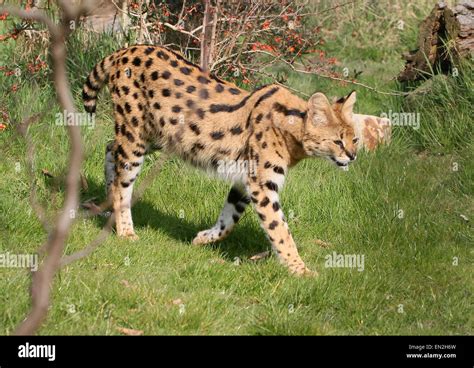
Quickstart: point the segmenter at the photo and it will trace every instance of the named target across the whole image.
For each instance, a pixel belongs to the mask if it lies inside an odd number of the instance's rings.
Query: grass
[[[395,127],[393,143],[372,153],[361,153],[349,172],[342,172],[322,160],[306,160],[291,171],[282,196],[283,207],[302,256],[310,268],[320,271],[320,278],[294,278],[272,258],[253,264],[248,257],[270,248],[254,214],[250,209],[227,240],[211,247],[193,247],[191,241],[196,232],[214,224],[228,190],[228,184],[211,179],[175,159],[168,161],[158,177],[132,211],[140,241],[133,243],[112,236],[90,256],[61,270],[55,280],[52,306],[40,334],[119,334],[119,326],[141,330],[147,334],[472,334],[473,250],[472,224],[461,217],[473,218],[472,74],[468,65],[458,77],[435,80],[430,93],[407,100],[400,97],[387,97],[358,87],[357,112],[377,114],[390,110],[420,113],[421,128]],[[387,17],[406,20],[406,35],[392,35],[377,26],[376,32],[365,31],[382,8],[352,8],[327,19],[326,32],[338,36],[327,40],[327,50],[339,58],[343,66],[364,68],[359,80],[385,90],[399,88],[391,78],[403,67],[398,53],[407,48],[406,40],[416,40],[416,25],[429,11],[431,4],[420,2],[418,7],[400,7],[404,1],[386,4]],[[36,146],[35,171],[39,197],[51,213],[62,204],[64,184],[40,174],[43,167],[59,178],[66,170],[68,143],[64,130],[54,125],[56,106],[51,85],[45,77],[29,79],[25,76],[15,82],[22,84],[17,93],[4,95],[0,102],[16,120],[29,113],[48,110],[38,123],[29,129]],[[31,210],[28,201],[31,182],[26,170],[26,144],[9,129],[0,133],[0,253],[32,253],[48,237]],[[86,156],[83,171],[90,186],[81,193],[81,199],[104,198],[103,159],[105,143],[114,136],[107,98],[101,98],[95,129],[83,128]],[[29,273],[24,270],[0,267],[0,334],[10,334],[29,309]],[[80,107],[80,86],[91,66],[116,46],[106,35],[101,48],[72,39],[69,65],[74,95]],[[329,95],[344,95],[351,87],[324,80],[289,73],[288,84],[306,94],[320,89]],[[66,254],[82,249],[99,231],[105,220],[98,218],[78,222],[67,243]],[[333,253],[365,255],[365,269],[325,268],[325,256]],[[25,65],[11,45],[2,44],[1,63]],[[157,156],[150,156],[141,178],[146,176]],[[5,91],[14,82],[1,75],[0,82]],[[331,248],[321,248],[316,242],[317,238],[330,243]],[[361,41],[348,37],[355,29],[360,33]],[[380,34],[387,38],[384,43],[377,39]]]

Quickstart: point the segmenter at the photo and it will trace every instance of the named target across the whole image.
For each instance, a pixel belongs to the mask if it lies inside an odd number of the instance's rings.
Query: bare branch
[[[32,307],[26,319],[16,328],[15,335],[30,335],[36,332],[46,316],[50,301],[50,288],[55,274],[59,266],[59,263],[69,231],[74,219],[70,211],[75,211],[78,206],[80,170],[83,155],[80,130],[78,126],[69,125],[67,129],[69,134],[71,146],[68,165],[69,169],[66,179],[66,191],[64,205],[59,214],[55,224],[44,246],[47,255],[37,272],[33,274],[32,285]],[[29,11],[9,6],[0,6],[0,12],[7,12],[12,15],[28,20],[33,20],[45,24],[49,30],[51,39],[50,48],[52,59],[53,78],[58,100],[61,106],[68,114],[75,114],[75,109],[66,71],[66,50],[65,39],[71,31],[70,22],[75,21],[88,7],[89,2],[84,2],[75,7],[64,1],[57,1],[63,13],[63,18],[60,24],[56,24],[42,11],[35,9]]]

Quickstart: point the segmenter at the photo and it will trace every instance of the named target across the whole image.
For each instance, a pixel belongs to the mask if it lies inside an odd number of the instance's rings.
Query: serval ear
[[[330,102],[327,98],[323,93],[317,92],[311,96],[308,102],[309,122],[315,126],[321,124],[327,123],[331,119],[332,109]]]
[[[352,90],[347,96],[342,99],[341,99],[336,102],[342,104],[341,109],[341,114],[343,118],[346,122],[351,122],[352,120],[353,112],[353,108],[356,101],[356,92]]]

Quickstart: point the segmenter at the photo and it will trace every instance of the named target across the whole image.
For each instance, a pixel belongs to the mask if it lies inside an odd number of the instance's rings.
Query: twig
[[[359,86],[367,89],[382,95],[401,96],[406,96],[410,94],[410,92],[400,92],[386,91],[382,91],[376,88],[363,83],[358,82],[328,75],[319,73],[312,71],[298,69],[291,63],[284,59],[269,52],[262,50],[254,50],[251,52],[256,52],[268,55],[274,57],[278,60],[289,66],[292,70],[298,73],[313,75],[323,78],[332,80],[351,84]],[[246,68],[248,70],[252,69]]]
[[[71,147],[68,165],[69,169],[66,179],[66,189],[64,205],[60,212],[45,244],[46,256],[42,264],[33,276],[31,289],[32,299],[32,307],[24,321],[19,325],[14,333],[18,335],[30,335],[36,332],[46,316],[50,302],[50,293],[52,281],[57,270],[66,240],[73,222],[73,217],[69,214],[77,208],[79,196],[79,175],[83,154],[79,126],[68,125],[67,129],[69,134]],[[51,40],[50,49],[53,66],[53,77],[59,103],[68,114],[75,114],[75,109],[66,71],[66,46],[64,41],[71,31],[70,21],[76,22],[79,17],[89,6],[89,2],[83,2],[79,5],[74,7],[68,2],[62,0],[57,2],[63,13],[63,18],[61,24],[55,24],[43,11],[35,9],[28,11],[13,6],[0,6],[0,12],[7,12],[12,15],[24,19],[36,21],[45,24],[49,31]]]

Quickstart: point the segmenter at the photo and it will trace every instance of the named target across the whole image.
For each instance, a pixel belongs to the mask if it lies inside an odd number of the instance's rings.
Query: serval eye
[[[357,138],[355,138],[351,141],[355,144],[357,144],[359,140],[359,138],[355,137]]]
[[[344,147],[344,145],[342,141],[340,140],[335,140],[334,143],[342,148]]]

